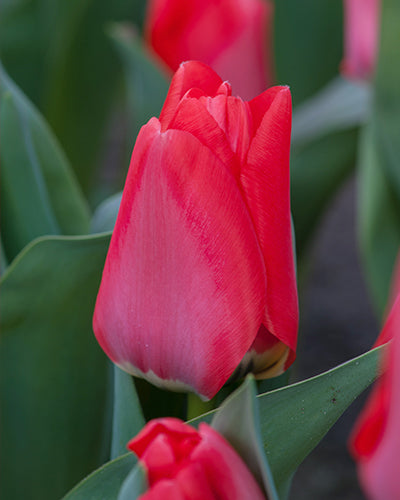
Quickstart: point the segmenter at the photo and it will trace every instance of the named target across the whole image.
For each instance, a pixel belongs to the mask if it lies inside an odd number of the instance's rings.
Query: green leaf
[[[382,3],[379,53],[375,83],[371,124],[365,132],[361,145],[359,166],[360,176],[360,208],[359,213],[361,250],[368,280],[374,302],[379,314],[382,316],[386,307],[394,263],[400,247],[400,126],[400,65],[396,63],[398,56],[400,12],[400,4],[395,0],[387,0]]]
[[[139,401],[132,376],[124,372],[114,365],[114,400],[111,449],[111,458],[115,458],[120,455],[126,453],[126,446],[129,440],[133,438],[142,428],[145,424]]]
[[[35,104],[40,107],[42,100],[48,68],[48,59],[50,44],[50,40],[54,39],[54,33],[59,25],[56,20],[59,1],[55,0],[2,0],[0,4],[0,55],[3,62],[12,77]]]
[[[138,463],[130,473],[125,480],[121,488],[118,496],[118,500],[135,500],[139,498],[148,488],[148,484],[147,480],[146,473],[143,467]]]
[[[260,430],[259,415],[259,409],[257,399],[256,383],[252,377],[248,377],[238,390],[237,390],[226,400],[218,410],[213,419],[211,425],[230,443],[246,464],[259,484],[264,490],[269,500],[278,500],[277,494],[273,479],[263,448]]]
[[[1,134],[0,138],[1,182],[1,219],[3,242],[6,255],[9,261],[27,244],[36,237],[48,234],[82,234],[88,232],[89,224],[89,214],[87,205],[73,176],[67,160],[56,139],[40,115],[33,106],[8,77],[0,64],[0,124]]]
[[[106,464],[91,474],[72,489],[62,500],[117,500],[120,489],[124,481],[137,462],[133,453],[128,453]]]
[[[388,177],[389,182],[393,187],[397,200],[400,200],[400,142],[399,138],[400,124],[400,64],[398,64],[399,44],[400,3],[396,0],[386,0],[382,4],[379,51],[375,81],[374,108],[375,132],[378,142],[382,148],[379,154],[382,158],[382,164]]]
[[[280,498],[285,498],[290,479],[299,465],[314,448],[355,398],[372,383],[376,376],[378,356],[384,347],[379,347],[322,374],[304,381],[261,395],[257,397],[260,410],[261,433],[268,461]],[[210,422],[216,410],[214,410],[190,422],[196,424],[202,421]]]
[[[360,147],[360,155],[358,165],[358,176],[359,204],[358,211],[360,247],[367,279],[378,314],[383,316],[387,303],[394,265],[400,246],[400,210],[399,201],[396,197],[393,184],[385,173],[384,163],[385,159],[382,144],[379,148],[379,140],[374,122],[364,130]]]
[[[341,184],[352,172],[356,162],[358,129],[353,128],[334,132],[318,138],[314,141],[293,148],[291,155],[291,204],[296,237],[297,256],[301,260],[315,229],[325,209]]]
[[[127,91],[130,115],[132,144],[142,126],[153,116],[159,116],[162,107],[167,93],[169,84],[167,79],[156,64],[151,58],[145,47],[143,42],[132,27],[128,25],[116,24],[109,29],[109,33],[116,47],[123,64]]]
[[[110,22],[127,21],[135,22],[135,17],[139,11],[141,18],[145,5],[145,0],[130,2],[123,0],[83,0],[64,2],[59,1],[60,14],[57,18],[59,25],[52,41],[54,46],[49,63],[47,89],[43,105],[46,117],[63,144],[85,192],[92,191],[96,186],[98,168],[104,155],[103,143],[107,125],[122,79],[121,65],[115,55],[112,44],[107,35],[105,28]],[[113,168],[118,168],[114,161]]]
[[[300,261],[321,216],[340,186],[352,171],[356,161],[358,126],[364,123],[371,114],[371,92],[368,84],[348,82],[338,76],[316,94],[295,108],[293,115],[291,161],[291,184],[292,210],[295,227],[297,251]]]
[[[9,500],[25,498],[29,491],[29,498],[41,500],[59,498],[78,481],[105,461],[109,455],[109,442],[111,430],[111,403],[109,381],[109,362],[95,340],[91,326],[93,310],[110,235],[95,237],[49,237],[36,240],[20,253],[8,268],[1,281],[2,295],[0,306],[0,405],[2,409],[0,428],[2,443],[0,454],[0,467],[2,471],[2,480],[0,484],[0,497]]]
[[[306,98],[311,96],[333,78],[337,74],[343,51],[342,46],[342,2],[335,1],[305,0],[282,0],[274,2],[274,52],[278,83],[290,85],[295,105]]]
[[[91,233],[98,233],[108,231],[112,231],[114,227],[117,217],[122,197],[122,192],[113,195],[102,202],[97,208],[93,216],[91,224]]]
[[[295,108],[293,113],[292,130],[292,147],[297,148],[322,136],[345,129],[351,129],[366,122],[370,115],[371,109],[371,90],[369,84],[362,82],[353,82],[337,77],[312,97]]]

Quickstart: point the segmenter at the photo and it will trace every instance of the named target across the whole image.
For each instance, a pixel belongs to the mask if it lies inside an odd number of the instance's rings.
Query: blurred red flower
[[[272,72],[271,29],[273,4],[268,0],[149,0],[145,31],[145,35],[148,43],[158,55],[173,71],[177,70],[181,62],[189,60],[199,60],[209,65],[224,79],[229,81],[237,95],[245,99],[251,99],[266,89],[273,81]]]
[[[380,345],[389,341],[388,349],[382,361],[385,369],[384,373],[376,383],[365,407],[356,424],[351,440],[351,450],[358,463],[360,481],[370,500],[394,500],[400,498],[400,482],[399,478],[400,466],[400,325],[400,296],[398,296],[385,325],[375,345]]]

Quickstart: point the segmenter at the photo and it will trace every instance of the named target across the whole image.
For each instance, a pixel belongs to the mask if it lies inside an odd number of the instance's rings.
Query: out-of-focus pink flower
[[[148,43],[158,55],[175,72],[181,62],[189,60],[199,60],[209,65],[225,80],[230,82],[236,94],[245,99],[250,99],[259,94],[272,84],[271,41],[272,3],[267,0],[149,0],[145,34]]]
[[[94,315],[93,328],[99,343],[110,358],[123,369],[166,388],[192,390],[206,397],[211,398],[235,372],[239,375],[251,371],[260,379],[281,373],[294,361],[297,337],[298,315],[297,292],[291,230],[289,164],[291,118],[291,97],[288,87],[273,87],[247,103],[232,95],[230,86],[205,64],[189,62],[181,65],[174,77],[159,120],[153,117],[141,130],[134,149],[118,216],[107,257]]]
[[[206,424],[200,424],[198,431],[178,419],[170,418],[164,418],[150,421],[139,434],[129,442],[128,448],[136,454],[146,469],[149,485],[149,490],[138,498],[142,500],[266,500],[254,478],[244,463],[227,441],[213,429]]]
[[[345,76],[357,79],[368,79],[374,71],[377,53],[380,16],[380,6],[381,0],[344,0],[344,58],[342,62],[342,71]]]
[[[365,407],[356,424],[351,441],[351,449],[358,463],[360,481],[370,500],[395,500],[400,499],[400,363],[400,295],[395,302],[384,328],[375,345],[379,345],[389,341],[388,350],[383,360],[383,364],[386,370],[377,382]]]
[[[397,297],[400,293],[400,251],[397,256],[393,271],[392,280],[389,293],[388,306],[388,310],[389,312],[394,303]]]

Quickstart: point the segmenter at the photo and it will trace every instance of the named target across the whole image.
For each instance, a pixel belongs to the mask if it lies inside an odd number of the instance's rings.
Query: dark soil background
[[[351,180],[342,189],[322,219],[313,243],[310,249],[308,274],[300,291],[300,310],[301,316],[298,355],[294,370],[294,380],[301,380],[316,375],[364,352],[370,348],[378,334],[380,328],[369,298],[361,267],[356,232],[356,188],[355,181]],[[351,406],[299,468],[294,478],[291,491],[290,500],[365,500],[358,484],[355,466],[347,450],[347,440],[355,420],[363,405],[367,394],[363,394]]]

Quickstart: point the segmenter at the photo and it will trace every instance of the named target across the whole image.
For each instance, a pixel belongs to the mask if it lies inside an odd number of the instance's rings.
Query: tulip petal
[[[265,269],[262,256],[248,211],[233,177],[215,155],[190,134],[177,130],[154,134],[153,128],[149,133],[152,138],[141,157],[134,151],[121,206],[105,266],[95,311],[94,326],[98,341],[109,357],[125,370],[167,387],[191,389],[206,397],[212,397],[228,379],[252,343],[261,324],[266,295]]]
[[[233,498],[244,500],[264,500],[265,498],[254,478],[245,464],[236,452],[227,441],[220,436],[215,430],[202,422],[199,427],[199,432],[202,437],[202,440],[193,453],[191,457],[193,461],[201,465],[203,469],[207,474],[208,482],[216,498],[224,500],[229,500]]]
[[[247,162],[243,167],[241,173],[241,182],[264,257],[266,269],[268,290],[266,311],[263,322],[268,331],[292,349],[286,367],[293,361],[297,338],[298,318],[298,304],[291,229],[289,166],[291,117],[291,98],[289,89],[285,87],[277,87],[269,90],[249,103],[253,112],[254,126],[259,125],[252,141],[247,158]],[[264,111],[264,117],[260,119]]]
[[[223,81],[210,67],[203,63],[195,61],[189,61],[181,64],[172,79],[170,87],[163,107],[160,116],[160,120],[163,131],[167,129],[171,120],[175,114],[179,102],[186,93],[188,91],[193,88],[198,88],[204,91],[205,95],[215,96],[218,92]]]
[[[400,298],[398,298],[389,317],[390,321],[389,326],[392,332],[384,334],[386,338],[392,338],[384,357],[384,363],[386,370],[375,387],[366,406],[357,423],[352,438],[352,450],[359,463],[359,470],[361,482],[369,496],[373,500],[400,498],[399,466],[400,440],[399,426],[400,418]]]
[[[241,2],[242,14],[245,18],[242,29],[227,47],[216,54],[216,58],[210,64],[217,73],[228,79],[233,87],[234,95],[238,95],[247,100],[263,92],[273,81],[272,69],[271,38],[272,32],[271,28],[273,17],[273,3],[268,1],[252,2],[244,0]],[[234,65],[232,61],[238,61]]]
[[[231,148],[224,131],[218,124],[214,117],[208,111],[204,105],[200,100],[193,98],[184,98],[179,104],[175,115],[169,125],[169,129],[175,129],[189,132],[214,153],[231,172],[237,175],[239,170],[238,162]]]

